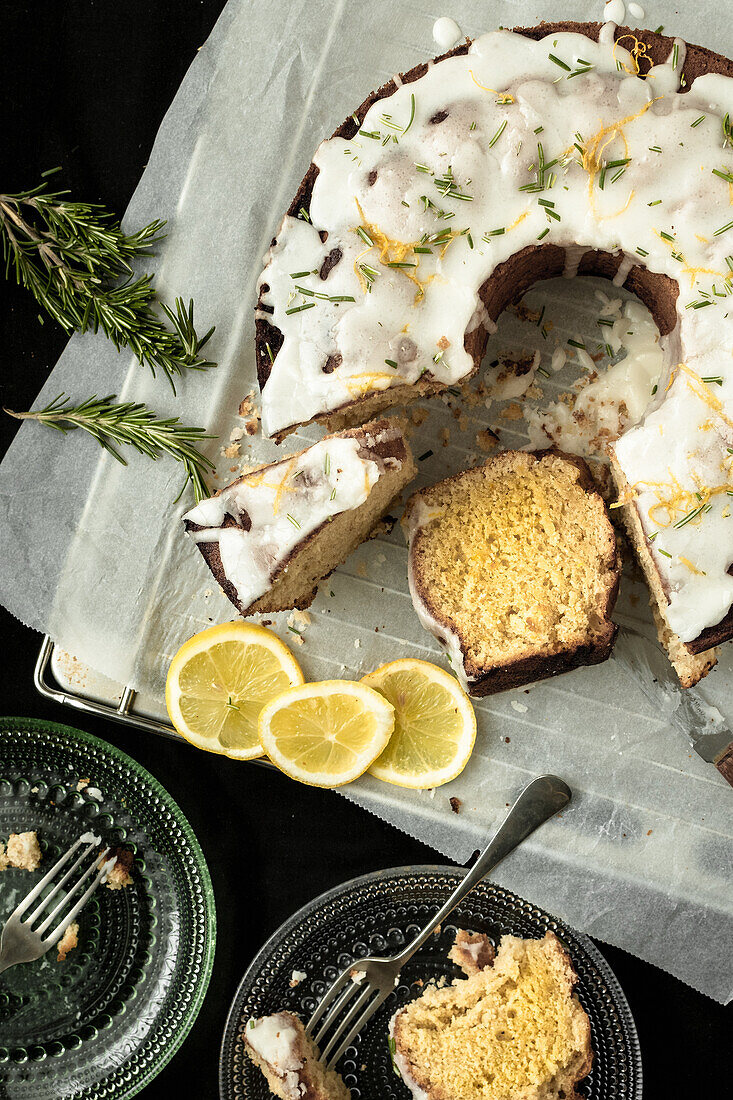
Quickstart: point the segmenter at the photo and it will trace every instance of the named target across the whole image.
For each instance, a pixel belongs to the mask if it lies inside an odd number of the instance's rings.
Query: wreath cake
[[[265,259],[256,312],[257,359],[264,432],[279,440],[305,422],[320,421],[333,429],[360,422],[389,406],[462,384],[478,370],[486,340],[503,308],[539,279],[560,275],[604,275],[634,291],[654,315],[668,366],[642,421],[608,448],[621,508],[656,603],[669,649],[689,657],[691,668],[707,669],[712,661],[692,659],[733,635],[733,529],[730,525],[733,451],[733,318],[729,310],[733,273],[733,63],[711,51],[653,32],[596,24],[559,23],[486,34],[392,80],[370,96],[318,150]]]

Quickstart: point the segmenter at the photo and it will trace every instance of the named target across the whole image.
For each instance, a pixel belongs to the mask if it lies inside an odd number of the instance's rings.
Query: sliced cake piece
[[[318,1052],[299,1018],[288,1011],[282,1011],[270,1016],[249,1020],[243,1035],[246,1050],[250,1058],[263,1073],[272,1092],[283,1100],[350,1100],[351,1093],[337,1072],[328,1069],[320,1062]]]
[[[361,543],[416,471],[404,432],[405,422],[397,418],[386,418],[326,437],[306,450],[242,476],[213,497],[198,504],[184,516],[186,530],[197,543],[211,571],[229,599],[243,616],[309,606],[315,596],[317,584],[344,560]]]
[[[589,1019],[572,989],[578,979],[568,955],[555,935],[548,932],[541,941],[508,936],[501,939],[494,963],[445,988],[428,988],[421,997],[396,1013],[390,1024],[394,1064],[414,1097],[425,1100],[577,1100],[575,1085],[589,1072],[593,1057]]]
[[[481,696],[607,659],[617,631],[610,618],[618,590],[620,566],[614,531],[604,504],[584,460],[554,451],[535,452],[506,451],[478,466],[420,491],[410,497],[403,520],[409,543],[409,584],[414,606],[422,623],[446,648],[454,672],[471,695]]]

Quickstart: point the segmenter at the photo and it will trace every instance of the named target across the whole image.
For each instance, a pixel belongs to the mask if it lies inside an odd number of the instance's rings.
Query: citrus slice
[[[344,680],[331,680],[287,689],[263,708],[259,720],[259,735],[263,748],[273,763],[292,778],[314,786],[333,787],[345,784],[362,775],[384,749],[394,728],[394,708],[379,693],[360,683]]]
[[[196,634],[179,649],[170,664],[166,684],[166,704],[170,718],[177,731],[187,740],[198,747],[241,760],[251,759],[264,755],[258,736],[258,719],[262,706],[290,686],[303,683],[304,679],[299,666],[289,649],[274,633],[261,626],[238,621],[215,626]]]
[[[395,713],[395,730],[385,750],[369,769],[371,775],[393,784],[418,789],[433,788],[454,779],[465,767],[473,750],[476,733],[476,720],[471,702],[454,677],[435,665],[421,660],[405,658],[393,661],[366,675],[361,682],[377,691],[393,705]]]

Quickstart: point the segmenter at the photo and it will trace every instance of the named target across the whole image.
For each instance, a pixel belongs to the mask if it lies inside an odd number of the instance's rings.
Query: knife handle
[[[733,786],[733,741],[714,759],[715,766],[731,786]]]

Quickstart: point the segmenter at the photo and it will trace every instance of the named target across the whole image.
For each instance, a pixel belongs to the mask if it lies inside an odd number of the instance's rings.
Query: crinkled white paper
[[[253,292],[263,254],[317,144],[376,86],[437,52],[430,33],[437,15],[451,14],[469,37],[499,26],[528,25],[550,18],[601,19],[603,3],[466,0],[437,7],[391,0],[291,0],[286,4],[231,0],[173,100],[125,220],[131,229],[156,218],[168,218],[169,234],[155,263],[161,293],[195,297],[199,327],[218,326],[207,352],[219,369],[181,380],[178,395],[99,337],[72,339],[38,400],[44,404],[62,390],[74,398],[114,392],[218,433],[209,450],[218,463],[220,486],[236,476],[239,462],[258,462],[298,448],[321,433],[311,428],[277,448],[257,436],[238,458],[222,454],[242,422],[235,416],[240,400],[254,387]],[[658,964],[721,1002],[733,995],[733,790],[695,754],[673,714],[678,692],[641,682],[621,656],[524,691],[507,692],[477,704],[479,732],[476,751],[465,773],[449,786],[432,793],[404,791],[365,777],[343,793],[458,862],[479,847],[526,779],[542,771],[555,771],[573,786],[574,803],[499,868],[495,878],[584,930]],[[172,505],[182,480],[176,464],[131,456],[125,470],[80,433],[63,438],[29,423],[22,427],[0,470],[0,591],[7,608],[97,670],[160,700],[167,662],[182,641],[207,624],[232,616],[192,543],[183,538],[179,517],[191,499]],[[321,588],[298,656],[308,677],[356,676],[398,655],[443,659],[416,619],[407,595],[405,547],[398,529],[364,545]],[[540,347],[547,357],[575,331],[592,332],[598,309],[591,280],[557,281],[531,293],[554,325],[543,342],[539,327],[507,314],[488,350]],[[465,409],[462,422],[438,399],[415,434],[415,453],[434,452],[420,463],[419,486],[480,458],[474,435],[494,417],[482,406]],[[712,0],[689,1],[678,14],[669,0],[649,0],[647,21],[733,56],[733,29]],[[644,587],[627,579],[616,617],[652,636]],[[731,718],[733,670],[729,651],[700,691]],[[504,446],[524,443],[520,422],[499,421]],[[461,800],[459,815],[450,810],[449,795]],[[293,642],[281,615],[275,627]],[[559,390],[555,379],[545,387],[548,397]]]

